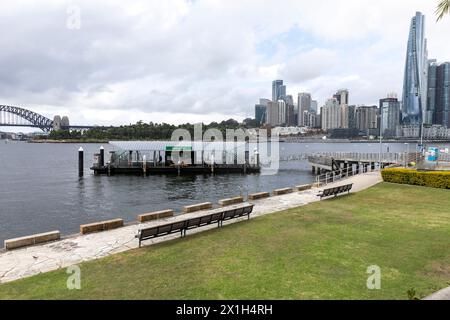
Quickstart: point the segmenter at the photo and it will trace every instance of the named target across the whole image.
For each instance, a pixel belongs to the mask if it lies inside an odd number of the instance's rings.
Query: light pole
[[[380,117],[379,134],[379,140],[380,146],[379,157],[379,161],[380,169],[382,166],[382,138],[383,116],[383,111],[381,106],[380,109]]]
[[[406,149],[407,151],[405,155],[405,169],[407,166],[408,159],[409,153],[409,143],[405,143]]]

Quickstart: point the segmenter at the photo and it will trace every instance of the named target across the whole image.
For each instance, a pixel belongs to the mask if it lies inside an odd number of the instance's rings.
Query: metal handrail
[[[385,162],[403,164],[407,160],[412,159],[412,160],[420,158],[420,153],[369,153],[347,152],[317,152],[315,153],[302,153],[293,155],[289,155],[282,157],[280,157],[280,161],[295,161],[306,160],[311,157],[328,158],[333,158],[341,160],[345,160],[359,162],[381,162]]]
[[[316,183],[319,184],[328,185],[328,184],[362,174],[369,172],[374,172],[379,171],[382,169],[378,166],[377,168],[376,166],[374,170],[367,168],[369,167],[362,166],[359,171],[354,169],[353,167],[350,167],[346,169],[342,169],[316,176]]]

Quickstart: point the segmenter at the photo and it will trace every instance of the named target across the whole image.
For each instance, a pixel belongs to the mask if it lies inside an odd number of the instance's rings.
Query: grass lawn
[[[366,191],[258,218],[195,235],[81,264],[81,290],[67,290],[66,285],[67,275],[64,269],[5,284],[0,285],[0,299],[366,299],[408,299],[407,291],[414,288],[418,299],[450,285],[450,191],[446,190],[383,183]],[[381,269],[381,290],[367,290],[366,283],[368,277],[367,268],[372,265],[378,265]]]

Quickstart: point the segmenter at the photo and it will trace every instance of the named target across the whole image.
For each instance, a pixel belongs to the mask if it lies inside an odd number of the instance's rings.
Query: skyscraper
[[[417,125],[421,124],[425,117],[427,101],[428,60],[427,43],[425,36],[425,16],[418,12],[412,19],[407,47],[403,91],[403,120],[404,124]]]
[[[272,102],[276,102],[286,95],[286,88],[287,87],[283,86],[283,80],[274,80],[272,84]]]
[[[259,104],[256,104],[255,107],[255,119],[257,124],[260,125],[261,125],[267,122],[267,107],[270,100],[266,99],[260,99]]]
[[[447,63],[442,63],[437,66],[436,75],[436,88],[435,111],[435,119],[436,124],[443,125],[450,129],[450,62],[445,62]]]
[[[312,102],[310,93],[299,93],[298,96],[298,123],[300,127],[304,127],[305,126],[304,121],[304,115],[303,117],[304,112],[309,111],[310,111],[311,107],[311,102]]]
[[[426,117],[424,122],[430,124],[435,124],[436,100],[437,78],[437,69],[438,65],[436,60],[429,60],[428,77],[428,81],[427,100]]]

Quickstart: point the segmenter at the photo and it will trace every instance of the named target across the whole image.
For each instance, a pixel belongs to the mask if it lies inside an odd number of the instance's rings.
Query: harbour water
[[[89,169],[101,145],[95,144],[36,144],[21,142],[8,142],[0,141],[0,243],[9,238],[54,230],[60,230],[63,235],[77,233],[81,224],[122,217],[126,222],[135,220],[138,214],[165,209],[172,209],[179,211],[185,205],[208,201],[216,203],[219,199],[256,192],[308,183],[315,179],[306,161],[282,162],[277,175],[249,175],[185,176],[94,176]],[[379,152],[380,146],[376,143],[280,143],[280,152],[282,156],[316,152]],[[77,151],[80,146],[85,150],[84,178],[78,178]],[[406,152],[407,146],[402,143],[395,144],[383,144],[383,152]],[[415,144],[409,144],[410,151],[415,150]],[[111,147],[105,145],[106,155]]]

